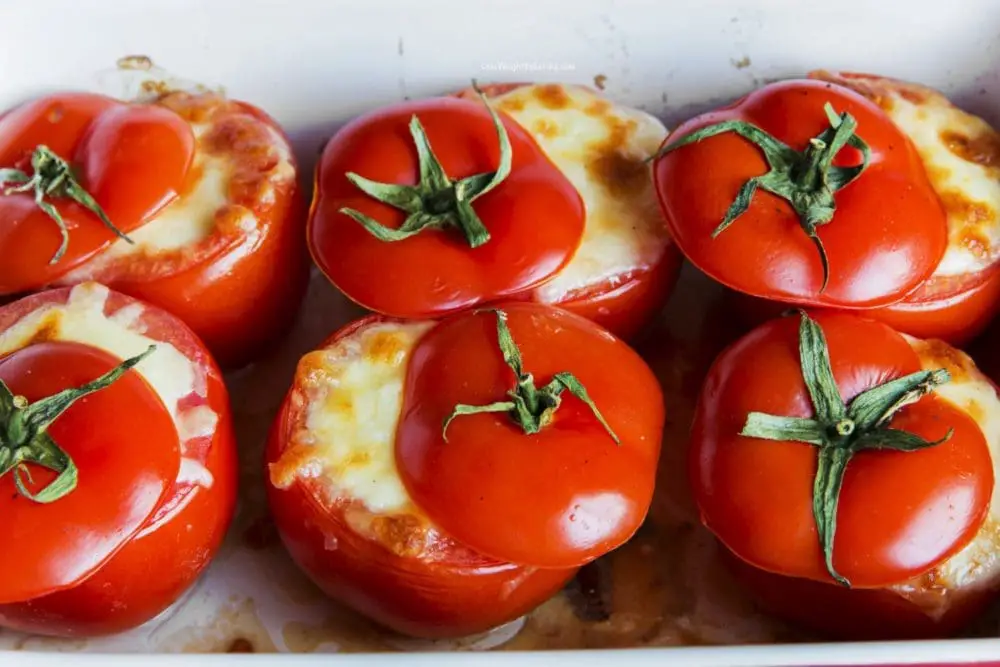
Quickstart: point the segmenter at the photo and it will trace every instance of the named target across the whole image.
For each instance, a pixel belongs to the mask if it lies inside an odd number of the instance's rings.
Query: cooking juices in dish
[[[978,371],[969,357],[940,341],[925,341],[902,335],[880,322],[845,314],[798,314],[768,322],[734,343],[715,361],[702,391],[692,430],[690,459],[692,490],[703,520],[728,551],[736,573],[767,609],[824,634],[852,638],[926,637],[951,634],[984,608],[1000,588],[1000,568],[995,557],[998,520],[994,471],[998,448],[1000,404],[995,386]]]
[[[680,260],[658,210],[646,162],[667,135],[662,123],[647,114],[615,104],[593,91],[579,86],[524,84],[471,89],[454,96],[399,103],[359,117],[340,130],[325,147],[317,172],[317,188],[308,227],[309,245],[317,264],[332,282],[351,299],[372,310],[392,317],[423,318],[437,316],[503,299],[527,300],[560,306],[594,320],[623,337],[634,333],[662,308],[675,279]]]
[[[682,252],[702,271],[751,300],[742,305],[760,321],[783,307],[765,302],[859,310],[912,334],[962,344],[977,335],[996,314],[1000,292],[997,245],[1000,235],[1000,182],[996,173],[1000,136],[983,121],[956,108],[940,94],[922,86],[869,75],[816,72],[808,79],[768,84],[730,106],[692,119],[678,128],[665,143],[653,172],[663,212]]]
[[[31,633],[82,637],[125,631],[154,617],[180,597],[194,582],[216,552],[232,516],[236,492],[236,453],[226,389],[219,371],[203,345],[185,325],[161,309],[111,291],[93,282],[41,292],[0,308],[0,505],[0,519],[7,545],[0,553],[5,565],[0,582],[0,626]]]
[[[0,116],[0,179],[4,188],[0,203],[0,296],[10,298],[49,287],[96,281],[170,311],[194,330],[224,366],[240,366],[253,358],[290,325],[304,290],[308,267],[303,237],[304,219],[291,148],[277,124],[257,108],[210,93],[168,92],[149,102],[123,102],[91,93],[60,93],[31,101]]]
[[[579,567],[626,542],[643,521],[651,500],[664,420],[662,396],[655,378],[642,360],[622,342],[585,318],[539,304],[509,303],[501,309],[458,314],[439,321],[367,317],[339,331],[319,349],[304,356],[273,428],[266,455],[269,499],[276,524],[294,560],[325,592],[397,632],[424,637],[454,637],[480,632],[519,617],[556,593]]]

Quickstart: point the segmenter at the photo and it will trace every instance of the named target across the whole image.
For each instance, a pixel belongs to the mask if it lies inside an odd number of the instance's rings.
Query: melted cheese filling
[[[988,267],[1000,256],[1000,137],[985,121],[954,106],[943,95],[921,88],[918,96],[897,86],[888,85],[881,103],[888,115],[909,137],[916,147],[925,165],[930,181],[941,199],[947,214],[949,244],[934,276],[951,276],[977,272]]]
[[[236,168],[237,155],[224,155],[217,151],[211,154],[205,149],[203,140],[214,127],[210,122],[191,124],[196,143],[191,169],[199,177],[187,190],[138,229],[128,232],[132,243],[118,238],[104,252],[66,275],[60,282],[70,284],[92,279],[107,266],[130,256],[148,257],[180,251],[195,246],[210,237],[216,229],[218,216],[231,205],[230,188]],[[291,149],[278,132],[268,126],[272,149],[278,161],[268,174],[267,184],[258,191],[259,203],[268,205],[274,202],[275,185],[290,181],[295,178]],[[249,233],[256,227],[256,221],[250,208],[242,207],[242,213],[251,218],[240,225]]]
[[[669,241],[654,190],[649,166],[643,162],[655,153],[667,135],[666,129],[660,121],[644,112],[613,104],[603,97],[582,87],[555,85],[534,85],[519,88],[495,98],[496,107],[509,115],[528,131],[549,158],[575,187],[583,200],[586,211],[586,224],[581,244],[571,261],[551,280],[537,289],[536,296],[541,302],[558,303],[573,293],[653,266],[661,257]]]
[[[178,431],[182,457],[178,480],[210,488],[213,476],[200,461],[185,456],[187,441],[213,433],[218,422],[218,415],[206,405],[182,409],[182,401],[192,394],[205,395],[205,380],[196,365],[171,344],[149,338],[142,333],[139,319],[142,314],[142,305],[132,304],[110,315],[104,314],[109,293],[107,287],[94,283],[84,283],[73,288],[65,304],[54,303],[45,305],[24,316],[0,335],[0,356],[4,356],[29,345],[43,331],[48,339],[75,342],[101,349],[120,359],[134,357],[147,350],[150,345],[156,345],[156,351],[139,363],[135,368],[155,391],[169,412]]]
[[[972,360],[965,354],[936,341],[921,341],[907,338],[918,355],[925,370],[945,367],[952,375],[951,381],[936,388],[934,393],[968,413],[979,425],[989,446],[997,484],[992,495],[989,515],[975,538],[961,551],[935,568],[932,573],[935,588],[972,590],[982,587],[996,586],[1000,581],[1000,399],[989,380],[976,368]],[[912,582],[898,587],[905,590],[921,586]]]
[[[299,364],[297,384],[306,403],[304,419],[291,437],[291,446],[277,464],[272,464],[272,480],[279,476],[289,481],[296,477],[322,478],[328,482],[331,498],[355,501],[374,514],[405,514],[416,512],[395,465],[395,437],[402,407],[405,379],[409,357],[416,343],[434,324],[420,323],[383,323],[367,327],[338,341],[329,347],[306,355]]]

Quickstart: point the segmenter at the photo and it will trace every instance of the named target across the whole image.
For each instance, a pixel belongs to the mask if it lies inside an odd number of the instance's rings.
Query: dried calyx
[[[687,145],[731,131],[758,146],[770,168],[767,173],[750,178],[742,186],[718,227],[711,234],[715,239],[748,209],[758,188],[765,190],[787,201],[798,217],[802,229],[817,248],[822,266],[823,278],[820,292],[825,291],[829,278],[829,265],[824,245],[818,235],[818,227],[833,221],[836,205],[834,195],[861,175],[869,167],[870,147],[856,134],[857,122],[847,111],[838,116],[829,102],[824,108],[830,126],[811,140],[803,152],[793,149],[757,126],[743,120],[731,120],[701,128],[664,147],[656,158]],[[858,150],[862,156],[861,164],[849,167],[833,166],[832,161],[846,144]]]
[[[57,198],[72,200],[95,214],[107,228],[121,238],[132,244],[131,239],[114,225],[97,202],[78,182],[69,163],[57,155],[45,145],[38,145],[32,154],[30,162],[33,173],[30,175],[20,169],[10,168],[0,168],[0,185],[4,196],[15,194],[32,192],[37,206],[49,216],[58,226],[61,233],[61,244],[49,264],[56,264],[64,255],[69,245],[69,232],[60,212],[48,199]]]
[[[850,587],[850,582],[836,571],[832,562],[839,496],[848,464],[856,453],[868,450],[911,452],[939,445],[952,437],[952,429],[939,440],[929,441],[915,434],[889,427],[891,420],[900,409],[917,401],[951,379],[947,370],[920,371],[873,387],[859,394],[846,406],[833,376],[827,344],[821,327],[805,313],[800,313],[799,348],[801,370],[814,410],[813,418],[779,416],[756,412],[749,413],[740,435],[771,440],[800,442],[815,446],[818,451],[818,464],[813,486],[813,514],[828,573],[839,583]]]
[[[528,435],[536,434],[551,422],[561,403],[563,391],[567,391],[588,406],[594,415],[616,444],[621,444],[618,437],[607,423],[582,383],[571,372],[556,373],[548,384],[540,389],[536,387],[532,374],[524,371],[520,352],[507,325],[507,314],[501,310],[496,310],[498,343],[505,363],[513,372],[516,377],[516,384],[507,394],[509,400],[501,401],[486,405],[476,406],[462,404],[456,405],[443,424],[443,438],[447,442],[447,428],[456,417],[484,413],[506,413]]]
[[[50,503],[70,493],[77,486],[78,472],[74,461],[47,433],[48,427],[78,400],[108,387],[155,350],[155,346],[150,346],[144,353],[128,359],[104,375],[78,388],[66,389],[52,396],[30,403],[22,396],[14,395],[4,382],[0,379],[0,476],[13,472],[16,489],[23,496],[38,503]],[[33,482],[28,464],[34,464],[55,472],[58,477],[35,493],[28,489],[24,481]]]
[[[415,114],[408,125],[416,147],[419,166],[420,181],[415,186],[375,182],[350,171],[345,176],[369,197],[405,212],[408,216],[399,228],[391,228],[354,209],[344,207],[339,211],[355,220],[380,241],[389,242],[401,241],[429,229],[457,228],[463,233],[470,248],[476,248],[490,241],[490,234],[472,206],[473,202],[502,183],[510,173],[512,162],[512,149],[506,129],[482,92],[473,84],[474,88],[488,111],[496,129],[499,143],[499,164],[496,170],[473,175],[456,181],[450,180],[433,151],[422,124]]]

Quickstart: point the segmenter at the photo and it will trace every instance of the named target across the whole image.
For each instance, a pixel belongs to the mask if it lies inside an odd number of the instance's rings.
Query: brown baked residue
[[[51,341],[56,341],[60,339],[62,316],[61,312],[57,311],[50,311],[43,319],[40,325],[31,338],[24,347]]]
[[[427,547],[427,540],[428,536],[425,524],[418,517],[411,515],[372,516],[371,523],[371,529],[377,541],[395,555],[405,558],[414,558],[423,554]]]
[[[1000,167],[1000,135],[994,132],[984,132],[975,137],[971,138],[963,134],[949,130],[945,130],[940,133],[941,142],[954,154],[964,160],[989,168]]]
[[[990,259],[992,252],[991,244],[989,238],[982,233],[982,228],[995,222],[996,212],[986,205],[980,202],[970,200],[961,193],[952,191],[940,192],[939,197],[949,218],[961,225],[958,241],[964,247],[977,257],[981,259]]]
[[[535,96],[546,108],[554,110],[565,109],[570,105],[571,100],[564,87],[557,84],[538,85],[534,89]]]
[[[644,191],[648,183],[648,170],[643,158],[628,154],[624,151],[637,127],[636,122],[631,120],[626,121],[610,116],[603,118],[609,129],[608,139],[593,146],[588,157],[586,167],[591,176],[616,198],[621,198],[638,195]]]
[[[598,99],[587,106],[584,110],[585,113],[591,116],[599,117],[607,114],[612,110],[612,105],[608,100]]]
[[[366,338],[364,356],[374,363],[381,363],[398,364],[405,353],[406,347],[400,337],[392,332],[376,331]]]
[[[929,362],[936,367],[943,367],[951,374],[952,381],[957,382],[976,380],[971,373],[973,366],[971,360],[966,354],[942,341],[935,339],[929,339],[919,342],[918,352],[925,363]]]
[[[255,649],[253,644],[250,640],[240,637],[234,639],[229,645],[226,650],[227,653],[254,653]]]

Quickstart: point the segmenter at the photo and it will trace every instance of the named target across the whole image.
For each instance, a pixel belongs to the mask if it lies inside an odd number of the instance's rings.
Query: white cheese
[[[156,345],[156,350],[135,367],[160,398],[170,414],[177,430],[183,456],[187,441],[212,433],[218,422],[218,415],[205,405],[182,409],[182,401],[192,394],[200,394],[205,384],[198,366],[171,344],[147,337],[140,329],[141,306],[127,306],[109,316],[105,311],[109,293],[107,287],[94,283],[84,283],[72,288],[66,304],[53,303],[43,306],[27,314],[0,334],[0,357],[9,354],[28,345],[39,331],[45,330],[49,339],[75,342],[101,349],[120,359],[134,357],[146,351],[150,345]],[[211,486],[211,474],[199,461],[183,457],[181,467],[184,474],[203,486]]]
[[[996,586],[1000,581],[1000,399],[989,380],[979,371],[967,355],[935,341],[919,341],[908,337],[911,345],[919,355],[924,369],[931,370],[944,367],[952,374],[952,380],[936,389],[936,394],[969,414],[979,425],[987,441],[994,466],[994,473],[997,484],[994,489],[988,518],[974,539],[961,551],[935,568],[930,578],[940,590],[974,590],[981,587]],[[911,590],[919,585],[914,582],[900,587],[905,590]]]
[[[326,483],[331,497],[361,503],[371,514],[407,514],[415,511],[396,466],[395,455],[396,430],[401,413],[407,365],[412,349],[432,324],[419,323],[383,323],[366,327],[324,349],[307,354],[299,364],[297,385],[305,404],[304,419],[292,436],[287,459],[272,465],[272,480],[278,475],[289,480],[299,477],[321,478]]]
[[[947,276],[975,272],[988,267],[1000,256],[1000,176],[996,166],[987,166],[967,159],[960,150],[953,150],[955,137],[977,138],[994,132],[984,121],[957,108],[942,96],[935,94],[918,104],[897,93],[893,93],[888,115],[908,135],[922,157],[932,183],[944,203],[948,216],[948,248],[934,275]]]
[[[660,121],[641,111],[613,104],[601,95],[582,87],[559,85],[530,85],[496,96],[494,104],[531,133],[538,145],[578,191],[586,207],[586,224],[581,244],[571,261],[553,279],[537,289],[536,296],[542,302],[557,303],[574,293],[652,266],[660,259],[670,240],[659,209],[646,159],[655,153],[668,133]]]

